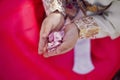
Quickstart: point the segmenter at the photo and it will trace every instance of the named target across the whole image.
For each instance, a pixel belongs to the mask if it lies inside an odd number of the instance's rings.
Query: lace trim
[[[57,10],[63,14],[63,15],[67,15],[65,14],[65,10],[63,6],[62,0],[43,0],[44,7],[47,15],[48,15],[53,12]]]
[[[91,38],[92,39],[96,38],[96,35],[99,34],[100,28],[97,24],[93,18],[93,17],[88,16],[90,17],[84,17],[81,19],[75,20],[74,22],[79,29],[80,30],[80,34],[79,35],[81,39],[86,38],[84,39],[88,38]]]

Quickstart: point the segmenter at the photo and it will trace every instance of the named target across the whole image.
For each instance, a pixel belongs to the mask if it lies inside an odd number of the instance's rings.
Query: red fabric
[[[73,61],[73,50],[63,55],[53,57],[49,58],[44,58],[37,53],[37,49],[39,37],[39,29],[45,14],[43,9],[42,2],[39,0],[34,0],[34,2],[30,0],[1,0],[0,3],[0,80],[51,80],[101,80],[111,80],[111,79],[115,73],[120,67],[119,63],[120,59],[120,48],[119,50],[120,44],[120,40],[119,38],[115,40],[110,40],[109,38],[94,40],[92,40],[92,58],[95,66],[95,70],[90,73],[86,75],[81,75],[77,74],[72,71]]]

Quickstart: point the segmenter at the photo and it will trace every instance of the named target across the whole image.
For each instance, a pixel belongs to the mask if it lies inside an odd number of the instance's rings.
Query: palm
[[[50,32],[55,31],[56,31],[60,30],[64,23],[64,19],[63,15],[62,15],[58,13],[53,13],[51,14],[47,17],[45,19],[42,24],[42,25],[40,33],[39,47],[38,50],[39,54],[43,53],[45,48],[45,46],[47,43],[47,38]]]
[[[78,38],[78,31],[77,27],[73,24],[70,24],[66,26],[65,29],[65,36],[63,38],[63,43],[59,46],[58,46],[56,50],[48,53],[49,52],[44,53],[44,56],[47,57],[58,55],[65,53],[72,49],[75,45]]]

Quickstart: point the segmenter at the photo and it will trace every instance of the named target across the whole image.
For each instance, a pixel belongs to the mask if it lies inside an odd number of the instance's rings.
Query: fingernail
[[[42,50],[38,49],[38,54],[42,55],[41,54],[44,52]]]
[[[43,54],[41,53],[43,52],[38,52],[39,55]]]
[[[46,54],[44,54],[43,57],[47,58],[50,57]]]

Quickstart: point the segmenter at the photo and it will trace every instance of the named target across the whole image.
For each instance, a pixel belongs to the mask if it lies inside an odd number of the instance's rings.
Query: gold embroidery
[[[52,12],[56,11],[56,10],[60,12],[64,15],[65,15],[65,12],[62,1],[60,0],[43,0],[44,5],[45,3],[44,7],[46,8],[46,12],[49,14]]]
[[[81,39],[86,38],[95,38],[98,33],[99,33],[100,27],[98,26],[93,18],[94,17],[89,17],[91,16],[87,17],[83,17],[82,19],[76,20],[74,22],[79,29],[80,30],[80,34],[79,35]]]

